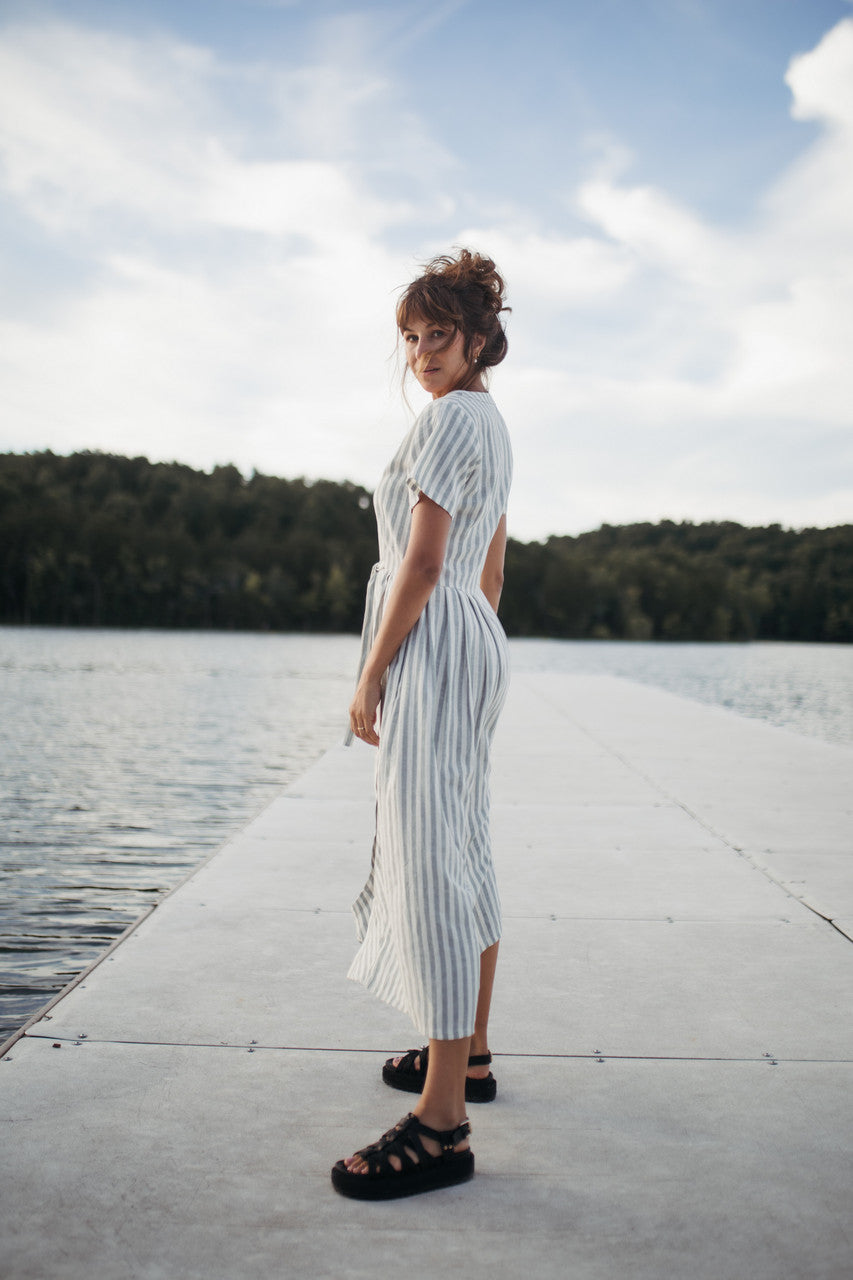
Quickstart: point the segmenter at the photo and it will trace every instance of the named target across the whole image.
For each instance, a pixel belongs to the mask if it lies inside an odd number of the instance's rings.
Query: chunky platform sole
[[[338,1192],[351,1198],[366,1200],[385,1200],[404,1197],[458,1184],[470,1180],[474,1174],[474,1156],[470,1149],[456,1152],[453,1148],[470,1135],[470,1125],[466,1119],[455,1130],[437,1131],[423,1124],[414,1113],[410,1113],[377,1141],[357,1153],[367,1163],[367,1171],[358,1173],[350,1172],[343,1159],[336,1162],[331,1171],[332,1184]],[[422,1142],[423,1135],[440,1144],[440,1150],[437,1156],[427,1151]],[[391,1160],[395,1158],[401,1167],[396,1170]]]
[[[467,1151],[454,1156],[452,1165],[448,1164],[436,1169],[428,1169],[417,1175],[395,1175],[384,1182],[371,1178],[369,1174],[354,1174],[349,1172],[341,1161],[337,1162],[331,1172],[332,1183],[338,1192],[350,1198],[369,1200],[384,1200],[404,1197],[463,1183],[474,1177],[475,1165],[473,1152]]]

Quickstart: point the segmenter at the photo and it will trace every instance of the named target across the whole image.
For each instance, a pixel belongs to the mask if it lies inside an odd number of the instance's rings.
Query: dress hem
[[[420,1023],[414,1016],[410,1008],[404,1000],[381,994],[376,988],[371,978],[363,978],[354,974],[352,970],[358,957],[356,956],[350,969],[346,976],[348,980],[356,983],[382,1003],[408,1016],[418,1034],[428,1039],[443,1040],[452,1040],[468,1038],[474,1033],[473,1018],[471,1029],[453,1034],[448,1034],[443,1030],[437,1035],[428,1023]],[[499,932],[492,940],[481,945],[481,953],[502,940]]]

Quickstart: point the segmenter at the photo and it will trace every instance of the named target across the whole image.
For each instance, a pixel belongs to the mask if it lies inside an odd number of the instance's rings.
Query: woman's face
[[[408,367],[421,386],[435,398],[439,398],[464,381],[470,371],[470,365],[464,354],[464,338],[461,331],[455,330],[451,339],[451,330],[417,317],[412,317],[402,331]],[[479,348],[475,343],[474,352],[475,358]]]

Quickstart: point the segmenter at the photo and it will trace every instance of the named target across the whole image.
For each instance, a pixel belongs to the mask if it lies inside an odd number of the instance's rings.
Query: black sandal
[[[414,1113],[409,1113],[375,1143],[357,1152],[367,1162],[368,1170],[362,1173],[350,1172],[342,1159],[334,1165],[331,1172],[332,1183],[337,1191],[348,1197],[369,1200],[382,1200],[402,1197],[457,1184],[469,1180],[474,1175],[474,1156],[470,1148],[456,1153],[453,1147],[470,1135],[470,1125],[466,1118],[455,1130],[439,1132],[423,1125]],[[435,1157],[423,1147],[421,1134],[441,1143],[441,1153]],[[399,1159],[401,1167],[397,1171],[391,1162],[391,1155]]]
[[[382,1077],[385,1083],[398,1090],[420,1094],[424,1088],[429,1050],[427,1045],[419,1049],[414,1049],[404,1054],[396,1066],[393,1058],[388,1059],[383,1066]],[[490,1070],[486,1078],[479,1079],[466,1077],[465,1098],[466,1102],[489,1102],[496,1098],[496,1081]],[[490,1065],[492,1061],[491,1052],[481,1055],[471,1055],[468,1060],[468,1066]],[[419,1057],[419,1065],[414,1065]]]

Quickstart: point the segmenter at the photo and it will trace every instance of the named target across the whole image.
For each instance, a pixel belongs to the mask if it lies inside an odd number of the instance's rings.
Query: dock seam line
[[[152,1047],[223,1050],[234,1052],[279,1052],[338,1054],[390,1054],[396,1050],[388,1047],[366,1048],[296,1045],[281,1045],[244,1042],[229,1044],[218,1042],[169,1041],[129,1039],[103,1039],[87,1036],[82,1040],[72,1036],[37,1034],[25,1036],[29,1040],[50,1040],[77,1047],[113,1045],[132,1047]],[[852,1058],[803,1058],[775,1055],[743,1056],[687,1055],[596,1053],[504,1052],[494,1054],[495,1060],[506,1059],[573,1061],[701,1062],[778,1064],[853,1065]]]

